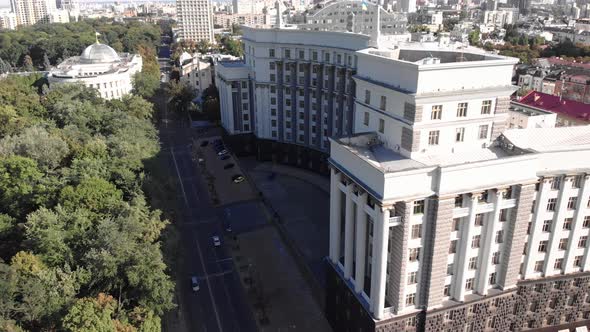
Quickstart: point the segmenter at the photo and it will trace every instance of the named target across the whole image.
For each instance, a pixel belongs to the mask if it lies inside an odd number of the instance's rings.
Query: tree
[[[12,157],[0,158],[0,210],[9,215],[15,217],[22,217],[28,212],[36,208],[35,197],[38,193],[38,186],[43,175],[39,170],[35,161],[21,156],[10,156]]]
[[[28,55],[25,55],[23,62],[23,67],[24,71],[31,72],[35,71],[35,70],[31,56],[27,54]]]
[[[96,213],[105,214],[114,209],[119,205],[122,198],[122,193],[111,183],[102,179],[91,178],[84,179],[76,186],[67,186],[62,189],[59,199],[59,203],[67,209],[72,210],[79,208],[84,208]]]
[[[171,103],[177,111],[182,112],[186,112],[192,107],[192,102],[196,96],[194,90],[188,85],[182,82],[179,82],[171,79],[168,83],[166,90],[167,93],[170,98]]]
[[[62,325],[65,330],[75,332],[79,331],[98,332],[111,332],[116,330],[117,325],[112,317],[117,307],[116,302],[113,297],[100,293],[96,299],[88,298],[84,298],[80,299],[72,306],[63,320]]]
[[[39,166],[45,170],[53,170],[58,167],[64,158],[68,155],[69,151],[67,144],[59,137],[51,134],[44,128],[39,126],[33,126],[24,130],[22,134],[13,136],[8,136],[0,141],[0,156],[5,156],[18,155],[30,158],[36,161]]]
[[[204,54],[208,53],[211,47],[211,43],[207,40],[206,39],[202,39],[196,44],[196,48],[199,53]]]
[[[142,71],[134,75],[133,80],[133,92],[138,95],[145,98],[149,98],[153,96],[155,92],[160,86],[160,74],[159,65],[156,59],[155,49],[139,45],[137,50],[142,57],[143,61]]]
[[[47,71],[51,69],[51,65],[48,55],[47,57],[47,53],[44,53],[43,58],[43,69]]]

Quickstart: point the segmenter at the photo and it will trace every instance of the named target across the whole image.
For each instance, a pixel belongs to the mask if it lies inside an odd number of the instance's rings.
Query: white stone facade
[[[142,58],[136,54],[117,54],[113,49],[106,45],[97,43],[87,47],[84,51],[81,56],[72,57],[65,60],[56,67],[51,70],[48,76],[50,86],[54,84],[70,83],[83,84],[87,86],[98,90],[100,96],[105,99],[120,99],[125,95],[131,93],[133,87],[132,85],[133,75],[141,71],[142,67]]]
[[[193,56],[185,52],[179,57],[180,67],[180,81],[187,84],[192,87],[198,97],[206,89],[213,84],[212,75],[212,67],[208,59],[204,59],[201,54],[195,53]]]

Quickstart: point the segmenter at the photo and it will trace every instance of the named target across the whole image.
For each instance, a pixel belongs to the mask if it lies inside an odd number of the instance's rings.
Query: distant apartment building
[[[590,108],[590,71],[586,74],[563,74],[560,80],[555,81],[555,87],[554,94],[561,96],[565,99],[576,101],[587,104],[587,107]]]
[[[306,15],[305,24],[298,24],[299,29],[322,31],[334,31],[359,33],[368,35],[377,30],[376,13],[379,9],[379,21],[381,34],[386,35],[391,35],[402,34],[406,32],[408,22],[406,14],[395,12],[390,12],[373,3],[349,0],[343,1],[335,1],[327,3],[324,7],[317,9]]]
[[[509,129],[550,128],[555,127],[557,120],[557,114],[552,112],[523,103],[518,102],[517,100],[512,100],[508,114],[507,127]]]
[[[259,14],[241,14],[219,13],[214,14],[214,25],[220,26],[224,29],[229,29],[235,24],[239,26],[244,25],[255,27],[262,27],[270,25],[270,15],[261,13]]]
[[[488,25],[494,26],[502,28],[507,24],[515,24],[518,19],[518,9],[514,9],[510,10],[501,10],[485,11],[483,17],[483,24]]]
[[[265,8],[274,8],[275,6],[276,0],[233,0],[232,2],[233,14],[262,14]]]
[[[197,42],[205,40],[211,43],[215,42],[213,34],[213,24],[212,9],[210,0],[176,0],[178,22],[180,29],[178,37],[181,40],[191,40]]]
[[[180,81],[189,85],[195,92],[197,96],[200,96],[204,90],[208,88],[213,84],[212,75],[212,66],[209,60],[204,58],[201,54],[196,53],[191,55],[185,51],[179,58]]]
[[[60,9],[56,9],[49,13],[48,18],[49,16],[49,23],[69,23],[70,21],[70,12],[67,10]]]
[[[15,30],[17,27],[17,18],[16,14],[7,10],[3,11],[0,11],[0,29]]]
[[[33,25],[39,22],[44,23],[49,23],[49,14],[55,10],[55,2],[51,0],[11,0],[10,2],[12,11],[16,16],[16,20],[17,26],[24,26]]]

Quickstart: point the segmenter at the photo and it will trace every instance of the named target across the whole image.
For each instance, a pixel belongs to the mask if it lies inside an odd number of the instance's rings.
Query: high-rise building
[[[213,29],[212,8],[210,0],[177,0],[177,16],[180,29],[179,39],[184,40],[191,40],[197,42],[205,40],[211,43],[215,42],[213,34]]]
[[[15,30],[17,26],[17,19],[16,14],[10,11],[11,10],[0,10],[0,29]]]
[[[45,23],[49,23],[49,13],[55,9],[55,1],[51,0],[11,0],[11,7],[12,11],[16,16],[18,26],[23,26],[32,25],[40,22]]]

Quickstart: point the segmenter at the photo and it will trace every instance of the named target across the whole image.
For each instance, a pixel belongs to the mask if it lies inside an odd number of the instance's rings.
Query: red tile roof
[[[551,95],[536,91],[531,91],[520,99],[518,103],[531,107],[559,114],[590,123],[590,105],[575,101],[563,99],[560,100],[560,96]]]

